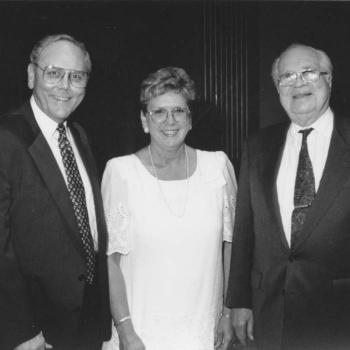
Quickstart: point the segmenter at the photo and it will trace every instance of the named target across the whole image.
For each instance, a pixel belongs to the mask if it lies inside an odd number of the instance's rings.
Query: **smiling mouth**
[[[163,133],[167,136],[175,136],[173,135],[177,134],[178,130],[164,130]]]
[[[55,100],[56,99],[58,101],[62,102],[66,102],[70,100],[70,97],[53,96]]]
[[[299,99],[311,96],[312,94],[311,92],[308,92],[304,93],[300,93],[293,95],[293,99]]]

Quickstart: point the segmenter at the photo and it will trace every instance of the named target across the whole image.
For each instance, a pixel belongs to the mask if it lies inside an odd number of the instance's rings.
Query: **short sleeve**
[[[224,193],[223,226],[223,240],[225,241],[232,242],[233,234],[233,230],[235,215],[236,200],[237,188],[237,183],[235,174],[234,169],[232,164],[225,154],[225,162],[223,170],[223,174],[225,178],[226,182],[224,189]]]
[[[130,214],[128,204],[128,188],[126,180],[122,175],[121,162],[118,162],[118,158],[109,161],[106,166],[103,176],[102,183],[102,195],[106,220],[108,232],[108,239],[107,256],[117,252],[121,254],[127,254],[130,250],[130,236],[129,232]]]

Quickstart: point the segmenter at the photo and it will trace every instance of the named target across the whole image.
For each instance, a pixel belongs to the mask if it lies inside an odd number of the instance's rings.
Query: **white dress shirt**
[[[291,222],[292,212],[294,208],[294,192],[296,175],[300,150],[302,141],[302,134],[298,132],[304,128],[292,123],[289,128],[287,135],[277,179],[277,192],[280,211],[283,226],[287,241],[290,246],[291,238]],[[315,122],[306,128],[313,128],[312,132],[308,135],[307,140],[308,150],[313,168],[316,194],[318,189],[325,165],[328,154],[331,136],[333,130],[334,118],[332,111],[328,108],[324,114]]]
[[[59,134],[57,130],[58,124],[44,113],[38,106],[33,96],[32,95],[30,102],[34,115],[35,119],[49,146],[55,158],[66,184],[68,187],[67,178],[59,147],[58,140]],[[96,220],[95,207],[91,184],[84,165],[73,137],[68,127],[66,122],[64,122],[67,132],[67,137],[72,147],[76,160],[78,168],[84,187],[90,227],[95,249],[97,252],[98,246],[98,241]]]

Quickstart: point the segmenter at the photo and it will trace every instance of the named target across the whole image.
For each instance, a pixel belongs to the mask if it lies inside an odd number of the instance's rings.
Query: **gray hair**
[[[282,56],[288,51],[295,48],[306,48],[311,50],[316,53],[319,59],[319,63],[321,68],[325,70],[332,77],[333,66],[331,61],[328,55],[323,51],[306,45],[295,43],[289,46],[281,53],[279,57],[274,60],[272,67],[271,76],[277,88],[278,84],[278,78],[279,74],[278,69],[278,65]]]
[[[143,110],[145,111],[148,104],[151,99],[159,96],[163,94],[168,92],[172,92],[180,94],[185,98],[187,102],[194,101],[196,97],[195,86],[194,82],[189,76],[184,69],[172,66],[168,67],[162,68],[148,75],[146,79],[142,81],[141,85],[140,94],[140,102]]]
[[[53,43],[60,41],[67,41],[71,43],[80,48],[84,55],[87,71],[90,72],[92,66],[90,56],[86,49],[85,44],[77,40],[73,37],[67,34],[55,34],[46,36],[36,43],[31,52],[30,57],[30,62],[34,64],[38,62],[41,52],[48,46]]]

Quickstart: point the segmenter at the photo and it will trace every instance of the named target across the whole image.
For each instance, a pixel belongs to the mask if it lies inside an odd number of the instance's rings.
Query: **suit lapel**
[[[62,216],[67,227],[67,231],[72,240],[74,245],[83,258],[84,257],[84,253],[81,241],[80,240],[78,226],[77,226],[68,191],[63,177],[55,159],[47,142],[40,130],[36,122],[32,111],[29,105],[24,108],[25,117],[32,129],[34,137],[32,141],[29,145],[28,150],[51,195],[52,199]]]
[[[283,248],[288,249],[288,245],[284,231],[280,213],[277,191],[276,181],[286,139],[286,134],[288,130],[289,122],[276,127],[268,138],[268,146],[261,155],[261,164],[262,172],[261,179],[266,202],[271,211],[273,222],[275,222],[277,226],[276,232],[278,233],[278,239],[281,241]]]
[[[346,182],[350,177],[350,139],[350,131],[348,126],[339,121],[335,117],[335,124],[332,135],[327,159],[322,177],[320,183],[319,188],[300,235],[300,238],[295,247],[297,249],[302,243],[312,232],[318,223],[321,221]]]
[[[69,128],[73,136],[75,143],[77,147],[87,173],[90,180],[92,183],[92,179],[95,179],[96,177],[95,169],[94,164],[90,150],[86,140],[83,140],[80,134],[77,129],[73,123],[69,123]]]

